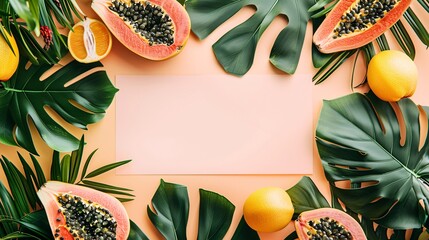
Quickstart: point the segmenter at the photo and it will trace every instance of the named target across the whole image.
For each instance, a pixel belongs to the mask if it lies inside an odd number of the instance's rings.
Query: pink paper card
[[[134,159],[133,161],[119,169],[117,174],[311,174],[313,169],[313,133],[312,88],[311,75],[253,75],[240,78],[226,75],[152,76],[117,76],[116,85],[120,90],[116,96],[116,160]]]

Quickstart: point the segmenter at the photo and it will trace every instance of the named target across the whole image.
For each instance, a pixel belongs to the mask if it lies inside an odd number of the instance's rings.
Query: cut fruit
[[[418,78],[418,73],[416,65],[409,56],[402,52],[394,50],[386,50],[375,55],[371,60],[368,66],[367,74],[367,78],[370,89],[372,90],[377,97],[385,101],[393,102],[398,101],[403,98],[409,97],[413,95],[416,89]]]
[[[105,193],[85,187],[71,184],[53,181],[49,181],[39,190],[37,194],[43,205],[47,215],[53,236],[57,239],[113,239],[122,240],[127,239],[130,229],[130,222],[126,211],[123,205],[115,198]]]
[[[104,22],[116,38],[125,46],[133,52],[145,58],[153,60],[163,60],[176,55],[181,52],[187,41],[190,33],[190,18],[183,6],[175,0],[156,0],[148,1],[136,0],[132,1],[118,0],[93,0],[91,6]]]
[[[373,41],[396,23],[407,9],[412,0],[341,0],[337,4],[327,16],[315,33],[313,37],[313,41],[320,51],[325,53],[329,53],[359,48]]]
[[[89,63],[98,61],[102,59],[108,55],[111,49],[112,43],[112,38],[110,33],[107,27],[100,21],[86,17],[84,20],[80,22],[73,26],[73,30],[69,32],[68,39],[68,47],[70,52],[74,59],[80,62],[85,63]]]
[[[6,41],[0,33],[0,81],[6,81],[10,79],[11,77],[15,72],[18,66],[19,60],[19,52],[18,47],[15,40],[13,36],[9,34],[3,26],[0,26],[2,30],[6,36],[12,48],[12,50]]]
[[[295,229],[300,240],[321,239],[328,239],[361,240],[365,240],[367,239],[359,223],[345,212],[331,208],[322,208],[314,210],[308,211],[301,213],[295,221]]]

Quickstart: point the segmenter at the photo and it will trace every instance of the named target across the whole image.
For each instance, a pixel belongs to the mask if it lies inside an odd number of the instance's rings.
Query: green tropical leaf
[[[258,240],[260,239],[258,234],[256,231],[249,227],[244,218],[245,217],[242,217],[236,229],[232,238],[232,240]]]
[[[223,239],[229,228],[231,224],[233,215],[235,210],[235,206],[227,199],[223,196],[213,192],[201,189],[199,190],[200,196],[199,218],[198,231],[198,240],[212,240]]]
[[[287,240],[294,240],[298,238],[298,236],[296,232],[297,231],[295,231],[291,233],[284,239]]]
[[[53,66],[49,64],[32,65],[26,69],[27,62],[25,58],[20,61],[17,72],[9,81],[0,83],[0,120],[3,126],[0,132],[0,142],[20,146],[37,155],[32,138],[30,127],[30,122],[32,121],[41,137],[52,149],[63,152],[77,149],[80,142],[53,118],[50,111],[54,112],[67,122],[82,129],[86,129],[87,124],[98,122],[103,117],[117,90],[110,81],[105,71],[99,69],[93,70],[102,66],[100,62],[85,64],[73,61],[62,67],[44,79],[42,77]],[[71,83],[69,82],[77,77],[77,81]],[[90,73],[83,77],[79,75]]]
[[[73,184],[76,180],[78,176],[81,164],[84,147],[85,142],[84,141],[84,137],[83,135],[80,141],[78,149],[72,152],[71,157],[71,170],[69,182]]]
[[[405,27],[402,23],[400,19],[399,21],[394,24],[390,29],[396,40],[402,49],[411,59],[415,59],[415,48],[414,44]]]
[[[429,34],[420,20],[411,8],[408,8],[404,14],[404,17],[410,25],[419,38],[422,42],[424,44],[428,47],[429,45]]]
[[[201,39],[206,37],[219,26],[245,6],[250,5],[254,5],[257,10],[255,14],[244,22],[231,30],[222,37],[212,46],[217,59],[227,72],[237,75],[243,75],[252,67],[256,47],[261,36],[276,16],[283,15],[287,16],[288,20],[288,24],[280,33],[276,39],[270,54],[270,61],[274,66],[283,71],[289,73],[294,73],[298,63],[305,35],[307,25],[310,18],[310,14],[307,10],[316,2],[313,0],[239,0],[235,1],[223,0],[187,0],[186,7],[191,19],[193,32]]]
[[[39,210],[30,213],[24,216],[20,221],[26,223],[28,223],[21,227],[21,231],[40,237],[42,239],[52,239],[53,237],[51,233],[51,229],[49,223],[45,210]],[[45,238],[48,237],[49,235],[49,238]]]
[[[38,199],[35,187],[39,185],[37,178],[35,174],[29,165],[20,153],[18,151],[18,155],[23,168],[25,174],[25,178],[23,184],[25,192],[26,195],[29,203],[32,209],[35,209],[37,204],[40,203],[39,199]]]
[[[130,220],[130,231],[129,235],[127,239],[130,240],[149,240],[149,239],[142,231],[138,226],[138,225],[134,223],[134,222]]]
[[[32,155],[30,153],[30,157],[32,161],[33,165],[35,169],[37,178],[36,187],[38,189],[45,183],[47,182],[45,175],[39,163],[36,158]]]
[[[333,54],[325,54],[320,52],[317,48],[315,44],[313,42],[312,47],[312,58],[313,66],[316,68],[320,68],[326,64],[331,58]],[[313,35],[317,29],[320,25],[324,19],[324,17],[319,18],[313,19]]]
[[[70,160],[70,156],[69,154],[65,154],[61,161],[61,181],[64,182],[69,183],[70,171],[71,167],[69,166],[71,165]]]
[[[85,162],[81,175],[81,180],[80,178],[81,182],[86,175],[87,170],[89,166],[90,162],[91,161],[94,154],[96,153],[97,149],[95,150],[90,154]]]
[[[384,226],[398,230],[403,229],[420,228],[426,221],[429,209],[428,203],[429,191],[427,187],[427,182],[429,174],[429,159],[426,157],[429,151],[428,131],[424,127],[428,122],[428,108],[416,106],[410,99],[404,99],[392,105],[377,98],[371,93],[364,95],[357,93],[333,100],[324,101],[316,132],[316,140],[318,149],[323,165],[326,177],[330,184],[334,197],[338,198],[351,210]],[[360,188],[341,187],[334,184],[347,180],[352,184],[362,184]],[[423,207],[418,201],[422,201]]]
[[[38,3],[37,5],[37,0],[29,0],[31,1],[23,0],[9,0],[9,2],[13,9],[19,16],[19,17],[25,21],[29,30],[31,31],[35,30],[37,35],[40,33],[39,12]]]
[[[310,178],[305,176],[295,185],[291,188],[287,190],[287,192],[291,198],[294,208],[294,219],[296,219],[298,215],[305,211],[313,210],[318,208],[331,207],[325,198],[320,192],[314,183]]]
[[[87,185],[96,186],[96,187],[108,189],[122,191],[134,191],[131,189],[120,187],[115,186],[107,184],[96,182],[88,180],[82,180],[83,183]]]
[[[126,160],[118,162],[117,162],[110,164],[106,165],[95,170],[86,175],[85,178],[92,178],[104,173],[126,164],[130,162],[132,160]]]
[[[56,151],[54,151],[53,154],[51,166],[50,173],[50,179],[53,180],[60,181],[61,179],[61,178],[60,153]]]
[[[189,213],[189,199],[187,189],[185,186],[172,183],[165,182],[161,179],[160,184],[151,201],[154,211],[151,210],[150,206],[147,206],[147,212],[150,220],[159,232],[168,240],[183,240],[187,239],[186,234],[186,230]]]
[[[3,237],[0,238],[1,240],[5,240],[14,239],[24,238],[29,239],[27,238],[34,239],[41,239],[33,235],[26,233],[18,231],[17,232],[13,232],[8,234]]]

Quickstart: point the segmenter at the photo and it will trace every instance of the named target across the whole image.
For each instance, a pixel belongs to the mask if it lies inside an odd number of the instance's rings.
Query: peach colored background
[[[229,231],[226,238],[230,238],[242,214],[242,205],[248,195],[256,189],[266,186],[277,186],[286,189],[298,182],[302,175],[130,175],[116,175],[112,173],[96,180],[112,184],[120,185],[135,189],[136,200],[125,204],[130,216],[152,240],[161,238],[149,221],[145,210],[158,185],[161,178],[169,182],[179,183],[187,186],[190,197],[190,216],[187,230],[189,239],[196,239],[198,215],[198,189],[203,188],[217,192],[225,196],[236,205],[236,209],[232,226]],[[113,82],[118,75],[188,75],[190,71],[194,74],[223,74],[223,70],[218,65],[211,50],[211,45],[228,29],[252,15],[252,10],[245,9],[218,29],[204,41],[199,41],[192,35],[183,53],[165,62],[152,62],[141,58],[133,54],[115,40],[113,44],[113,50],[103,62]],[[85,156],[94,149],[99,148],[92,164],[93,168],[115,161],[115,103],[108,110],[105,118],[100,122],[90,126],[85,136],[88,143],[86,147]],[[313,125],[308,127],[315,128],[323,99],[332,99],[351,93],[350,82],[351,61],[347,61],[330,79],[318,86],[313,86]],[[263,36],[257,50],[257,57],[249,74],[279,74],[287,80],[288,76],[272,67],[268,61],[269,51],[276,35],[287,24],[284,19],[278,18],[273,25],[269,27]],[[420,72],[420,81],[416,92],[412,99],[417,103],[424,105],[429,105],[428,92],[429,83],[427,77],[429,73],[428,63],[429,57],[426,47],[417,40],[415,40],[417,55],[415,60]],[[306,42],[296,74],[314,74],[316,70],[312,67],[310,55],[311,27],[309,24],[307,31]],[[316,149],[313,144],[314,172],[310,176],[325,196],[329,197],[327,185]],[[43,165],[44,171],[48,171],[52,151],[41,142],[39,136],[35,136]],[[17,162],[16,150],[26,155],[25,151],[13,147],[1,146],[1,154]],[[293,228],[290,224],[285,230],[274,233],[260,235],[262,239],[284,239],[285,235]],[[429,15],[414,1],[415,10],[423,23],[428,27]],[[89,17],[96,17],[89,7],[91,0],[78,1]],[[73,130],[74,135],[79,136],[85,132],[78,130]],[[194,47],[202,50],[198,52],[193,52]],[[0,180],[5,180],[3,174]]]
[[[117,171],[122,174],[312,174],[312,153],[312,86],[310,74],[298,74],[286,77],[278,74],[266,75],[247,75],[241,78],[224,74],[217,75],[157,76],[152,75],[130,76],[116,76],[116,85],[120,90],[116,96],[116,160],[133,159],[133,161]],[[199,52],[200,48],[193,48],[194,55]]]

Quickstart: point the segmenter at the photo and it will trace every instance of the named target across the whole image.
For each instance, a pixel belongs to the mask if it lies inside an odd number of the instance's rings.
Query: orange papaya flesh
[[[96,190],[81,186],[53,181],[49,181],[39,190],[37,194],[43,205],[46,212],[54,239],[72,240],[81,239],[110,239],[123,240],[127,239],[130,229],[129,219],[126,211],[122,204],[115,198],[105,193]]]
[[[337,4],[331,11],[316,31],[313,37],[313,42],[321,52],[328,53],[354,49],[361,47],[373,41],[396,23],[400,18],[409,6],[412,0],[340,0]]]
[[[189,16],[183,6],[175,0],[153,0],[149,1],[141,0],[93,0],[91,6],[93,10],[97,13],[115,37],[125,46],[133,52],[145,58],[153,60],[165,60],[180,53],[186,44],[190,34],[191,25]]]

